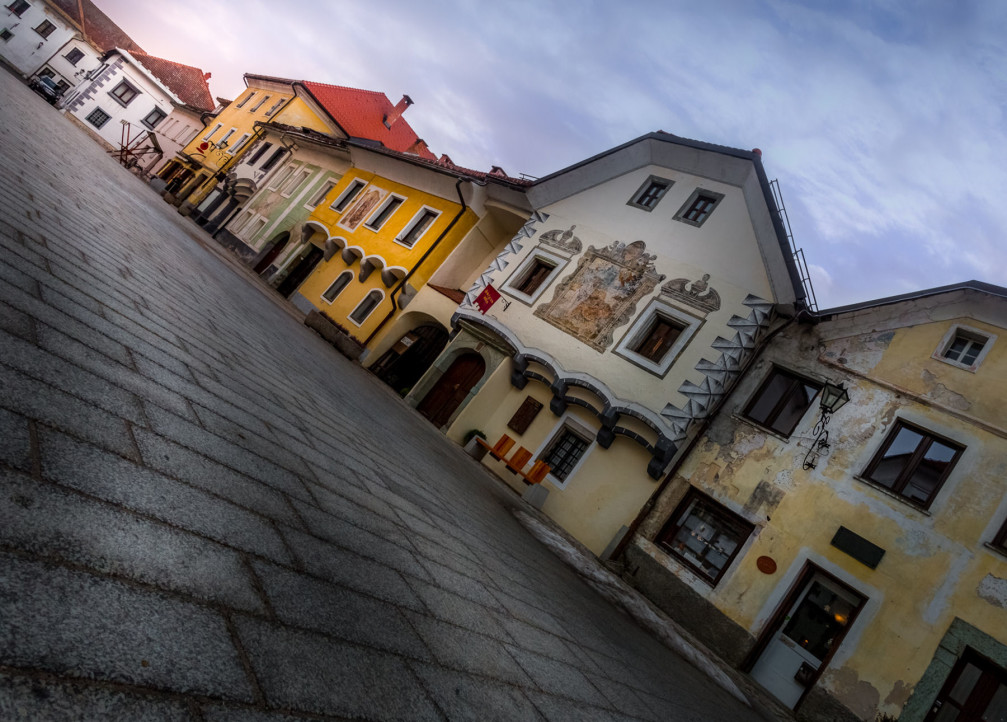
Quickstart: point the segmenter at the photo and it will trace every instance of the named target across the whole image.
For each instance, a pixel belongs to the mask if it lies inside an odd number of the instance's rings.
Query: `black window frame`
[[[755,530],[754,524],[695,487],[691,486],[654,540],[657,546],[695,573],[699,578],[714,587],[719,583],[741,553],[742,549]],[[681,551],[681,546],[685,543],[676,541],[680,531],[687,528],[684,523],[697,506],[723,524],[717,531],[720,535],[725,531],[736,532],[735,547],[729,554],[713,548],[727,557],[714,574]]]
[[[125,108],[141,94],[140,90],[126,80],[122,80],[115,87],[108,91],[108,94],[117,102]],[[133,94],[127,100],[123,100],[118,91],[123,87]]]
[[[160,108],[156,106],[140,121],[144,126],[151,130],[155,129],[159,123],[163,121],[169,115]],[[156,121],[150,123],[149,119],[156,114],[159,116]]]
[[[674,220],[698,227],[704,225],[725,197],[724,194],[719,193],[702,188],[697,188],[674,216]]]
[[[32,5],[25,0],[14,0],[5,8],[14,15],[20,18]]]
[[[100,129],[111,119],[111,115],[105,111],[99,106],[97,106],[84,118],[96,128]],[[93,116],[100,113],[105,118],[98,123]]]
[[[862,480],[887,491],[896,496],[905,503],[924,510],[929,508],[938,495],[966,449],[964,445],[902,419],[898,419],[860,476]],[[935,441],[954,450],[954,454],[941,474],[928,498],[923,502],[905,495],[904,492],[927,452]],[[881,462],[885,460],[885,455],[904,428],[923,437],[917,444],[916,448],[905,463],[904,467],[890,486],[872,477]]]
[[[565,484],[570,475],[581,461],[591,445],[591,439],[586,437],[568,424],[563,424],[553,436],[539,458],[550,466],[549,474],[560,482]],[[576,447],[579,451],[572,458],[568,450],[563,452],[563,458],[557,462],[552,457],[560,452],[560,447],[565,444],[568,436],[577,440]]]
[[[815,402],[823,387],[823,383],[778,366],[773,366],[757,390],[748,401],[742,413],[744,418],[762,428],[768,429],[785,438],[789,438],[807,413],[809,409],[815,408]],[[791,400],[805,386],[810,386],[816,388],[816,393],[808,402],[808,406],[794,421],[793,425],[787,430],[775,426],[781,415],[787,408]],[[763,396],[771,391],[775,379],[782,376],[787,378],[790,382],[786,390],[776,402],[771,410],[762,421],[752,415],[754,408],[763,401]]]
[[[78,48],[75,47],[70,49],[70,50],[64,57],[65,60],[75,67],[80,60],[84,58],[84,53]]]
[[[7,42],[15,36],[7,27],[0,29],[0,38],[3,42]]]
[[[47,18],[41,21],[34,29],[35,32],[45,39],[46,39],[56,30],[56,26]]]

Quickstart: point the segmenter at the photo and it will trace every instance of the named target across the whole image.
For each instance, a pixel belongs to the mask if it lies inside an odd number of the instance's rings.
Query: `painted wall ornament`
[[[616,240],[610,246],[600,249],[590,246],[578,262],[576,270],[557,287],[552,300],[536,308],[535,315],[599,351],[604,351],[612,342],[614,330],[631,319],[641,298],[651,293],[665,277],[657,273],[654,266],[655,255],[647,253],[645,243],[638,240],[628,245]]]
[[[580,240],[573,232],[577,225],[572,225],[569,229],[564,231],[558,230],[547,231],[539,236],[540,243],[554,247],[571,255],[580,253],[582,249],[582,244]]]
[[[388,195],[388,191],[378,188],[372,186],[362,193],[352,206],[347,210],[345,214],[337,225],[345,228],[351,231],[355,230],[358,226],[384,198]]]
[[[673,279],[661,287],[661,295],[665,296],[696,308],[705,312],[712,312],[720,309],[721,301],[719,294],[707,284],[711,274],[704,274],[701,279],[694,281],[684,278]]]

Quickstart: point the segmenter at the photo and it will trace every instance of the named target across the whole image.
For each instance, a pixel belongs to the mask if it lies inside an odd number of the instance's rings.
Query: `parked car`
[[[51,77],[45,76],[37,76],[31,78],[29,84],[32,89],[44,98],[52,105],[55,105],[62,96],[64,91]]]

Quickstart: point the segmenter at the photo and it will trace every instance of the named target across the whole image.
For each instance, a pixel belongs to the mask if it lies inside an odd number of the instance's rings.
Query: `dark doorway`
[[[446,424],[474,386],[482,377],[485,370],[485,363],[478,353],[467,353],[457,358],[425,396],[417,408],[419,412],[438,428],[442,427]]]
[[[268,250],[255,265],[253,269],[254,272],[261,275],[273,262],[280,253],[286,246],[290,238],[290,232],[284,232],[275,239],[272,246]]]
[[[1007,672],[968,648],[952,671],[926,718],[926,722],[964,722],[974,720],[988,720],[992,722],[1001,722],[1007,719]]]
[[[314,269],[322,259],[323,255],[323,251],[316,246],[312,245],[310,250],[297,264],[280,284],[277,288],[277,292],[288,299]]]
[[[446,345],[448,338],[448,331],[437,325],[424,325],[411,330],[401,337],[392,348],[387,351],[371,369],[381,380],[399,392],[410,389],[427,370]]]

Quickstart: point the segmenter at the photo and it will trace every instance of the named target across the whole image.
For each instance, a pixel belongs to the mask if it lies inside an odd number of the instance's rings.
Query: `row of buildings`
[[[760,152],[717,146],[657,131],[538,179],[464,168],[427,147],[404,117],[412,99],[321,83],[248,74],[241,95],[208,108],[180,105],[195,121],[170,154],[155,128],[161,152],[152,186],[309,316],[309,322],[402,395],[406,403],[460,444],[477,429],[494,448],[481,462],[578,539],[722,657],[745,671],[803,719],[995,720],[1007,717],[1007,420],[1002,403],[1007,386],[1007,288],[973,281],[827,310],[818,310],[800,252],[795,252],[778,187],[767,179]],[[116,99],[119,76],[96,86],[97,75],[75,86],[63,110],[78,115]],[[101,62],[157,65],[121,41]],[[153,102],[153,90],[136,82],[135,102]]]

